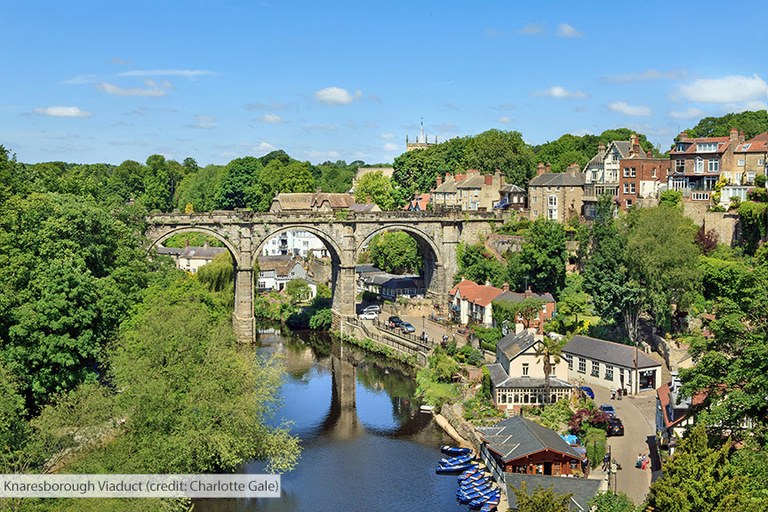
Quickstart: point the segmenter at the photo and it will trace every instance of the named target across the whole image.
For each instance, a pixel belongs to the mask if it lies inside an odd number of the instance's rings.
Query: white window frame
[[[530,367],[529,363],[522,363],[522,376],[524,377],[528,377],[530,376],[529,371],[530,371]]]
[[[719,159],[709,159],[708,162],[708,172],[719,172],[720,168],[720,163]]]

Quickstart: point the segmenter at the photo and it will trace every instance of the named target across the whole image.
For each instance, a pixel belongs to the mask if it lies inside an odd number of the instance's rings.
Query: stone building
[[[666,188],[667,182],[671,167],[669,158],[654,158],[649,151],[648,155],[640,146],[637,136],[633,134],[630,141],[630,147],[628,156],[620,161],[618,196],[619,208],[624,211],[634,206],[648,207],[657,205],[659,193]]]
[[[444,178],[439,175],[436,180],[436,186],[431,192],[431,203],[434,209],[456,209],[466,211],[474,211],[481,210],[490,211],[497,205],[501,197],[500,192],[506,185],[504,176],[498,170],[494,174],[484,175],[473,169],[466,172],[454,175],[446,174]]]
[[[583,202],[583,215],[589,219],[594,218],[597,202],[600,196],[607,194],[614,198],[618,195],[619,187],[620,160],[629,157],[632,141],[612,141],[607,147],[601,143],[598,147],[598,152],[587,164],[584,169],[584,176],[585,180]],[[638,141],[635,135],[634,142]]]
[[[540,163],[537,170],[537,175],[529,182],[528,195],[528,204],[531,220],[535,220],[540,217],[562,222],[574,217],[579,217],[582,213],[583,199],[585,179],[584,174],[580,172],[578,164],[571,164],[564,173],[555,173],[549,172],[549,166]]]

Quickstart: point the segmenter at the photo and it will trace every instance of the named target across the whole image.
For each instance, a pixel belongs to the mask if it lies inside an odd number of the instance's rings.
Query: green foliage
[[[380,171],[365,173],[358,181],[355,186],[354,198],[357,203],[366,203],[369,199],[383,210],[392,210],[398,208],[398,201],[394,194],[392,182],[390,178],[386,176]]]
[[[531,327],[534,320],[536,320],[543,306],[546,302],[544,300],[534,297],[527,297],[522,300],[517,302],[502,300],[497,300],[493,302],[493,317],[497,324],[507,322],[509,326],[513,326],[520,321],[526,329]]]
[[[326,331],[330,329],[332,322],[332,310],[329,308],[325,308],[317,311],[311,316],[309,323],[309,327],[314,330],[322,330]]]
[[[615,493],[608,491],[610,492],[601,492],[590,501],[589,505],[595,508],[595,512],[639,512],[640,510],[626,494],[622,493]]]
[[[468,364],[474,366],[482,366],[485,362],[484,356],[481,350],[479,350],[469,345],[464,345],[460,348],[459,348],[453,356],[456,362],[464,364]]]
[[[682,192],[677,190],[668,189],[661,192],[659,196],[659,206],[667,206],[677,208],[682,208]]]
[[[730,113],[720,117],[708,117],[701,119],[695,127],[685,130],[689,137],[720,137],[729,136],[730,129],[735,128],[743,132],[746,139],[750,139],[760,133],[768,131],[768,111],[764,110],[758,110],[756,111],[745,111],[737,113]]]
[[[503,263],[498,260],[486,249],[482,243],[471,245],[461,242],[457,249],[457,259],[459,271],[455,278],[457,282],[462,278],[470,280],[482,285],[488,282],[496,286],[501,286],[506,280],[506,270]]]
[[[519,512],[568,512],[570,509],[571,494],[560,495],[554,492],[552,487],[546,488],[538,486],[532,493],[528,494],[526,482],[522,482],[519,489],[512,487],[515,497],[517,505],[516,510]]]
[[[521,271],[526,273],[529,278],[529,285],[534,291],[542,293],[551,293],[556,297],[565,285],[565,268],[567,260],[566,241],[565,232],[562,224],[548,219],[538,218],[533,224],[527,235],[519,256]]]
[[[202,247],[206,244],[212,247],[224,247],[224,244],[217,238],[201,232],[186,232],[176,234],[165,240],[162,244],[164,247],[183,248],[187,246]]]
[[[540,424],[545,427],[558,432],[564,432],[566,426],[573,416],[573,411],[570,406],[570,401],[567,399],[561,399],[555,403],[546,405],[542,407],[532,407],[528,412],[528,418]]]
[[[754,254],[760,242],[765,238],[768,231],[768,217],[766,212],[768,212],[768,203],[760,203],[749,201],[740,204],[738,209],[741,231],[742,243],[747,254]]]
[[[32,194],[25,198],[14,196],[5,203],[0,221],[0,336],[5,341],[0,347],[0,358],[16,376],[29,403],[39,405],[48,401],[50,395],[72,389],[79,383],[96,377],[95,364],[100,358],[102,347],[113,335],[146,282],[147,263],[136,239],[126,226],[89,201],[73,196],[53,194]]]
[[[587,322],[585,317],[592,313],[591,298],[584,290],[584,276],[575,273],[566,275],[566,286],[560,294],[560,298],[556,306],[557,316],[552,320],[550,329],[562,334],[568,334],[586,331]]]
[[[590,466],[594,469],[600,464],[601,464],[607,451],[607,436],[604,428],[587,427],[580,436],[582,445],[587,449],[587,456],[590,462]]]
[[[479,339],[481,348],[495,353],[496,348],[496,344],[502,337],[501,329],[498,327],[487,328],[480,325],[473,325],[472,330],[473,334]]]
[[[217,255],[212,262],[205,265],[199,268],[196,274],[196,278],[207,287],[210,292],[225,292],[228,297],[234,297],[234,267],[232,257],[229,252],[224,252]]]
[[[178,206],[192,205],[194,211],[199,212],[205,212],[214,210],[217,206],[218,193],[221,189],[226,171],[226,166],[210,165],[204,168],[190,167],[190,170],[178,186]]]
[[[306,301],[310,298],[312,291],[307,281],[300,279],[292,279],[286,283],[285,290],[293,303],[298,303]]]
[[[459,370],[459,366],[457,362],[438,346],[428,360],[428,366],[419,370],[416,375],[417,387],[416,395],[422,397],[425,402],[432,405],[439,406],[448,401],[451,401],[458,397],[459,391],[456,385],[451,383],[453,375]]]
[[[760,188],[765,188],[767,178],[765,174],[758,174],[757,176],[756,174],[754,181],[755,187]]]
[[[352,187],[352,183],[358,167],[364,166],[363,162],[357,161],[348,164],[344,161],[331,162],[327,161],[312,168],[318,187],[325,192],[342,193],[349,191]]]
[[[506,414],[498,410],[489,399],[479,395],[479,394],[463,402],[464,413],[463,415],[464,419],[475,424],[487,424],[493,422],[497,422],[499,418],[504,417]]]
[[[24,451],[29,437],[29,427],[25,420],[26,410],[24,397],[20,393],[15,377],[0,363],[0,472],[7,474],[23,469],[25,455]]]
[[[729,458],[730,445],[726,444],[719,448],[710,448],[705,430],[702,425],[697,424],[679,444],[674,455],[665,464],[663,477],[652,484],[647,499],[647,504],[657,510],[666,510],[674,512],[699,512],[739,510],[761,510],[760,505],[744,493],[744,478],[732,473]]]
[[[423,266],[423,258],[416,240],[407,233],[400,231],[386,232],[374,236],[369,243],[368,248],[372,262],[381,270],[395,274],[420,273]]]

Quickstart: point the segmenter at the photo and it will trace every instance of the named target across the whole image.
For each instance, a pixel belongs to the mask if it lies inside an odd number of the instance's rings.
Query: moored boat
[[[461,456],[456,456],[452,457],[444,458],[439,461],[440,465],[447,466],[453,466],[458,465],[465,464],[471,461],[473,456],[469,455],[463,455]]]
[[[463,464],[443,466],[445,465],[438,465],[436,469],[436,473],[441,474],[453,474],[468,470],[472,468],[477,467],[476,464],[468,463]]]
[[[445,445],[441,447],[441,452],[447,455],[455,456],[471,454],[472,450],[471,448],[455,447]]]

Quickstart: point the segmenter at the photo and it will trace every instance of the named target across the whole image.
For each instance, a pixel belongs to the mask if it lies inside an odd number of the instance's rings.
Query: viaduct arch
[[[269,213],[256,213],[249,210],[236,210],[189,214],[156,214],[146,217],[147,227],[145,234],[149,241],[149,250],[174,234],[185,232],[202,232],[221,240],[232,255],[235,265],[235,305],[233,319],[236,335],[242,342],[252,342],[255,338],[255,321],[253,311],[254,277],[254,264],[264,243],[273,236],[287,230],[303,230],[313,233],[323,241],[331,254],[333,287],[333,313],[335,326],[344,332],[344,319],[355,316],[356,278],[355,267],[358,255],[370,238],[383,231],[402,230],[415,238],[425,258],[425,280],[429,295],[439,302],[445,301],[457,271],[456,250],[460,242],[475,243],[484,239],[492,230],[494,225],[505,221],[508,214],[500,212],[385,212],[359,214],[344,211],[344,215],[312,211]]]

